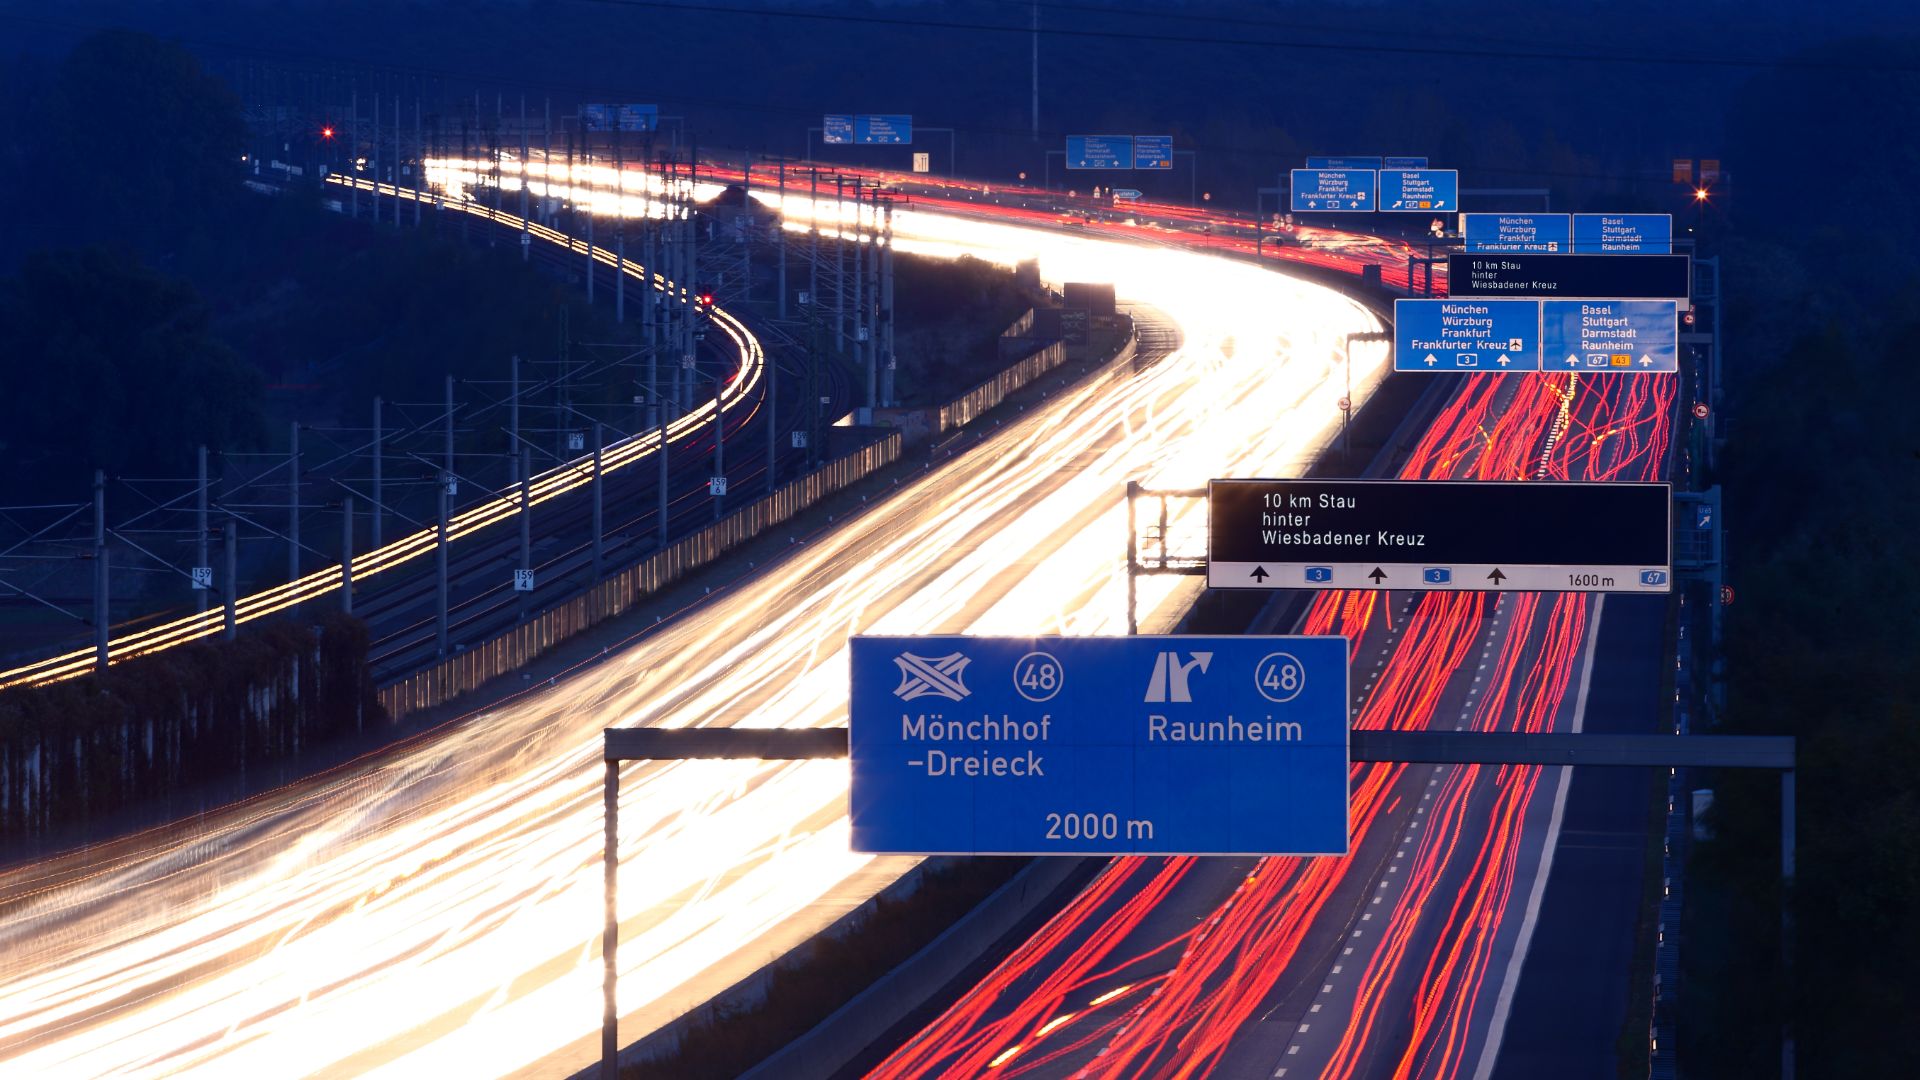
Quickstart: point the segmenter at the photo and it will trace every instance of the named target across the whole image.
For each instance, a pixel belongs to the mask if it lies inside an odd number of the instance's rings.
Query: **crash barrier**
[[[391,719],[398,720],[412,712],[440,705],[495,678],[521,668],[574,635],[605,620],[614,618],[777,524],[900,459],[902,438],[896,433],[795,480],[766,496],[497,636],[405,676],[379,690],[379,700]]]

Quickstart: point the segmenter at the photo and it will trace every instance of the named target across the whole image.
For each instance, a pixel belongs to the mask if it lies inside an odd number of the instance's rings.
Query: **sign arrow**
[[[1570,367],[1578,367],[1578,359],[1576,355],[1570,355],[1566,358],[1566,364]]]
[[[1488,579],[1494,582],[1497,587],[1506,577],[1499,568],[1496,568],[1488,574]]]
[[[1510,358],[1505,354],[1501,354],[1495,361],[1503,367],[1508,366],[1511,362]]]
[[[1376,566],[1367,576],[1374,581],[1377,586],[1387,576],[1383,570]]]
[[[1643,368],[1651,366],[1653,362],[1649,356],[1644,354],[1638,361]]]
[[[1256,581],[1263,581],[1270,575],[1265,571],[1264,567],[1257,566],[1249,575]]]
[[[1424,359],[1424,362],[1430,367],[1434,365],[1438,362],[1438,357],[1430,352]]]

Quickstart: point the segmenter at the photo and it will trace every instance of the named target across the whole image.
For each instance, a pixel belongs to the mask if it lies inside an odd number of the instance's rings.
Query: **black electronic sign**
[[[1684,304],[1689,300],[1690,258],[1686,255],[1658,254],[1571,254],[1493,253],[1473,251],[1448,253],[1448,295],[1454,297],[1496,297],[1562,299],[1672,299]]]
[[[1378,589],[1615,592],[1669,592],[1671,587],[1671,486],[1660,483],[1302,480],[1213,480],[1209,487],[1209,587],[1219,588],[1286,589],[1355,588]]]

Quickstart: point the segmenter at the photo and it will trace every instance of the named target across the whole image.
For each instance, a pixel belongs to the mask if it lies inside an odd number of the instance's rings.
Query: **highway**
[[[1357,765],[1352,772],[1352,853],[1340,859],[1117,859],[1074,901],[868,1074],[887,1078],[976,1075],[1088,1077],[1486,1077],[1492,1073],[1558,840],[1569,769]],[[1578,594],[1320,593],[1299,630],[1353,638],[1356,727],[1581,731],[1594,681],[1595,642],[1608,600]],[[1676,384],[1671,377],[1470,377],[1424,435],[1401,476],[1440,478],[1648,479],[1663,476]],[[1612,907],[1562,895],[1560,901],[1622,932],[1621,903],[1629,929],[1637,889],[1611,890]],[[1616,1027],[1601,1038],[1589,1028],[1581,1050],[1609,1054]],[[1556,915],[1559,946],[1581,932]],[[1623,967],[1623,940],[1603,944]],[[1526,1050],[1539,1060],[1542,1037],[1535,1031]],[[1595,993],[1565,995],[1592,1006]]]
[[[592,1060],[599,1009],[599,730],[612,725],[826,726],[845,722],[846,636],[856,632],[1113,633],[1124,631],[1124,482],[1191,487],[1213,476],[1283,474],[1303,468],[1337,432],[1344,335],[1379,328],[1370,312],[1342,295],[1270,271],[1165,244],[981,220],[983,206],[967,217],[914,207],[894,217],[901,250],[1039,261],[1047,281],[1113,280],[1141,326],[1145,371],[1121,368],[1056,393],[981,442],[772,566],[564,681],[414,743],[185,823],[6,872],[0,892],[0,1067],[29,1075],[478,1075],[564,1072]],[[629,1040],[717,990],[868,896],[911,864],[847,852],[844,764],[636,764],[623,781],[621,1010]],[[1166,626],[1191,596],[1164,578],[1143,589],[1150,625]],[[1362,399],[1384,378],[1381,354],[1356,356],[1353,390]],[[832,218],[846,208],[788,205],[789,214]]]

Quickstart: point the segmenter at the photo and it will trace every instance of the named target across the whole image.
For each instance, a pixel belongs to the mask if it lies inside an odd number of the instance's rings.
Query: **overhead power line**
[[[1826,61],[1785,57],[1736,57],[1693,54],[1637,54],[1621,51],[1560,51],[1498,47],[1430,46],[1322,42],[1174,34],[1086,28],[969,22],[728,5],[679,3],[668,0],[576,0],[576,2],[612,7],[773,18],[800,21],[887,26],[919,30],[943,30],[1027,36],[1034,34],[1059,38],[1090,39],[1304,51],[1457,58],[1637,65],[1811,70],[1835,72],[1882,71],[1920,74],[1920,63],[1903,64],[1845,60]]]

